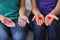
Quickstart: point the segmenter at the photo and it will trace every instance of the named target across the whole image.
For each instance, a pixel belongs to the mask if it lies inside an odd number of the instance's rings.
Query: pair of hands
[[[16,26],[14,22],[10,19],[2,15],[0,15],[0,21],[5,25],[8,27],[15,27]],[[29,22],[28,18],[24,15],[20,15],[22,16],[20,16],[19,15],[18,24],[23,27],[27,24],[25,23],[29,23]],[[20,19],[25,18],[27,20],[25,22],[21,22],[23,21]]]
[[[16,26],[14,22],[10,19],[9,18],[2,15],[0,15],[0,21],[5,25],[8,27],[15,27]],[[25,15],[20,15],[18,19],[18,24],[23,27],[28,23],[29,23],[28,17]],[[26,8],[21,8],[19,11],[19,13],[24,14],[26,10]],[[21,19],[23,18],[27,20],[24,22],[23,23]]]
[[[38,9],[33,10],[32,11],[35,15],[35,19],[37,23],[37,25],[41,26],[43,23],[47,26],[50,26],[54,20],[59,20],[59,18],[55,15],[52,13],[50,13],[44,17],[40,12]],[[33,19],[34,19],[34,18],[33,17]]]
[[[35,17],[38,27],[39,26],[43,25],[44,22],[46,26],[50,26],[54,20],[59,20],[59,19],[56,15],[52,14],[49,14],[44,17],[42,14],[40,14]]]

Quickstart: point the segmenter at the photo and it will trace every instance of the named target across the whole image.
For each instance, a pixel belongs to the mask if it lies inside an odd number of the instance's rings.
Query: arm
[[[55,7],[51,13],[57,15],[60,13],[60,0],[58,0],[56,7]]]
[[[20,7],[19,13],[20,11],[19,15],[24,15],[26,11],[25,0],[21,0]]]
[[[32,11],[34,15],[34,17],[32,19],[33,22],[35,20],[38,26],[39,26],[43,25],[44,21],[44,17],[40,11],[37,6],[36,0],[31,0],[32,7]]]
[[[36,0],[31,0],[32,8],[33,9],[37,8]]]
[[[40,15],[41,13],[38,8],[37,5],[36,0],[31,0],[32,10],[33,14],[35,14],[35,15],[39,13]]]
[[[45,24],[46,26],[50,26],[54,20],[55,18],[55,20],[59,20],[59,18],[55,15],[58,15],[60,12],[60,0],[58,0],[56,7],[54,8],[52,12],[50,12],[47,16],[46,14],[45,20]]]
[[[25,0],[21,0],[20,8],[19,13],[18,23],[21,27],[25,27],[28,22],[29,24],[29,20],[28,17],[24,14],[26,14],[26,11]]]

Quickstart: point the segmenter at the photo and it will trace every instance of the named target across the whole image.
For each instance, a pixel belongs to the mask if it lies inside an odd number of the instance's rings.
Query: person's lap
[[[28,31],[29,27],[32,31],[33,32],[33,36],[34,40],[45,40],[46,38],[46,26],[44,25],[40,26],[42,27],[38,26],[37,25],[35,20],[33,23],[30,17],[30,24],[29,24],[26,26],[22,28],[23,27],[19,26],[17,20],[16,23],[16,27],[15,28],[11,28],[11,32],[14,40],[20,40],[18,39],[22,40],[26,40],[26,38]],[[58,39],[60,34],[59,35],[60,31],[60,27],[59,29],[60,21],[60,19],[59,21],[54,21],[51,26],[47,27],[48,31],[48,40],[57,40]]]
[[[0,40],[8,40],[9,38],[9,36],[7,32],[9,31],[9,28],[8,28],[3,24],[0,22]]]
[[[27,26],[23,27],[22,27],[18,24],[17,20],[14,20],[14,21],[16,25],[17,26],[13,28],[9,28],[11,29],[12,39],[13,40],[26,40],[26,36],[28,32],[28,30]]]
[[[48,27],[48,40],[60,40],[60,15],[59,17],[58,15],[59,19],[58,21],[54,20],[51,26]]]
[[[26,40],[26,37],[28,33],[29,28],[32,30],[33,34],[34,40],[45,40],[46,36],[45,38],[45,28],[43,24],[41,27],[39,25],[38,27],[35,21],[33,23],[32,21],[29,17],[30,20],[30,23],[28,24],[24,27],[19,26],[18,22],[17,21],[17,20],[14,21],[16,25],[16,27],[15,28],[11,28],[11,32],[13,40]]]

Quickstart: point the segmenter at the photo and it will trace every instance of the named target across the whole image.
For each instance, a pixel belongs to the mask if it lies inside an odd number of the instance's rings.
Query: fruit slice
[[[42,17],[38,17],[38,20],[42,20]]]
[[[9,27],[15,27],[15,23],[11,20],[8,18],[7,17],[4,21],[4,24],[8,26]]]
[[[47,17],[50,21],[51,17],[50,16]]]

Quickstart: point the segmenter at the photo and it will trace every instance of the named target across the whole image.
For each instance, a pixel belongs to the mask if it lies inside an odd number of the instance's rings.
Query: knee
[[[35,33],[39,33],[39,34],[46,31],[46,27],[45,26],[41,26],[40,28],[40,26],[36,26],[35,28],[34,26],[34,31]]]
[[[0,37],[1,40],[8,40],[8,38],[7,34],[1,34]]]
[[[16,32],[13,36],[13,40],[27,40],[25,38],[25,34],[23,33]]]
[[[8,40],[8,35],[5,31],[1,30],[0,31],[0,39],[3,40]]]

